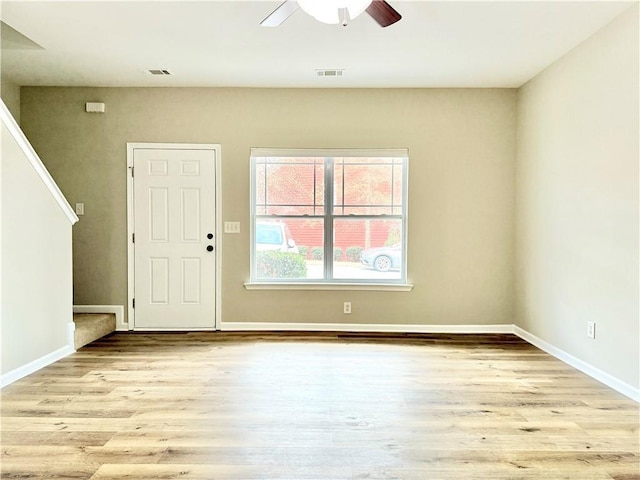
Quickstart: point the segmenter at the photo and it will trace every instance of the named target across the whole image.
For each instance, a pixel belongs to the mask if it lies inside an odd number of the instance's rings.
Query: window
[[[406,150],[295,150],[251,149],[251,197],[252,240],[251,281],[273,283],[283,282],[326,283],[406,283],[407,181],[408,156]]]

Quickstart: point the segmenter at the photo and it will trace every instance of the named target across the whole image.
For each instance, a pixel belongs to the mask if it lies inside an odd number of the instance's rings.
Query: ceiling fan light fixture
[[[340,18],[340,11],[345,8],[348,12],[348,15],[351,20],[363,13],[367,8],[371,4],[372,0],[298,0],[298,4],[301,9],[322,23],[335,24],[345,20]]]
[[[351,0],[344,2],[348,4],[345,8],[348,10],[350,19],[354,19],[365,11],[369,7],[373,0]]]

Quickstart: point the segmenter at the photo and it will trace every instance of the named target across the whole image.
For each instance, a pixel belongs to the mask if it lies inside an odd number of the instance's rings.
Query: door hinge
[[[132,233],[132,243],[135,243],[135,233]]]
[[[134,177],[134,168],[132,165],[131,170],[131,176]]]
[[[132,301],[132,307],[135,308],[135,297]]]

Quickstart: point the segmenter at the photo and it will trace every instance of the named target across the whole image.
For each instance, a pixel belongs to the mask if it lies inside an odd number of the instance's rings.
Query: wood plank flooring
[[[1,478],[6,479],[227,479],[392,479],[421,480],[484,479],[640,480],[639,405],[512,335],[374,335],[323,333],[213,333],[147,334],[117,333],[91,344],[67,358],[1,390]]]

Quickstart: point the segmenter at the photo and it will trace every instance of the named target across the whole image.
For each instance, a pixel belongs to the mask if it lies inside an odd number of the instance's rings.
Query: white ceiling
[[[85,86],[236,86],[259,87],[519,87],[636,2],[591,1],[585,2],[508,1],[482,2],[388,0],[404,17],[399,23],[382,30],[366,13],[346,27],[321,24],[299,10],[278,28],[261,27],[258,23],[282,2],[278,1],[103,1],[39,2],[2,0],[0,14],[3,21],[44,49],[21,48],[8,40],[2,50],[2,74],[20,85]],[[315,69],[346,69],[342,77],[317,77]],[[169,69],[174,75],[167,77],[156,77],[142,72],[156,68]]]

